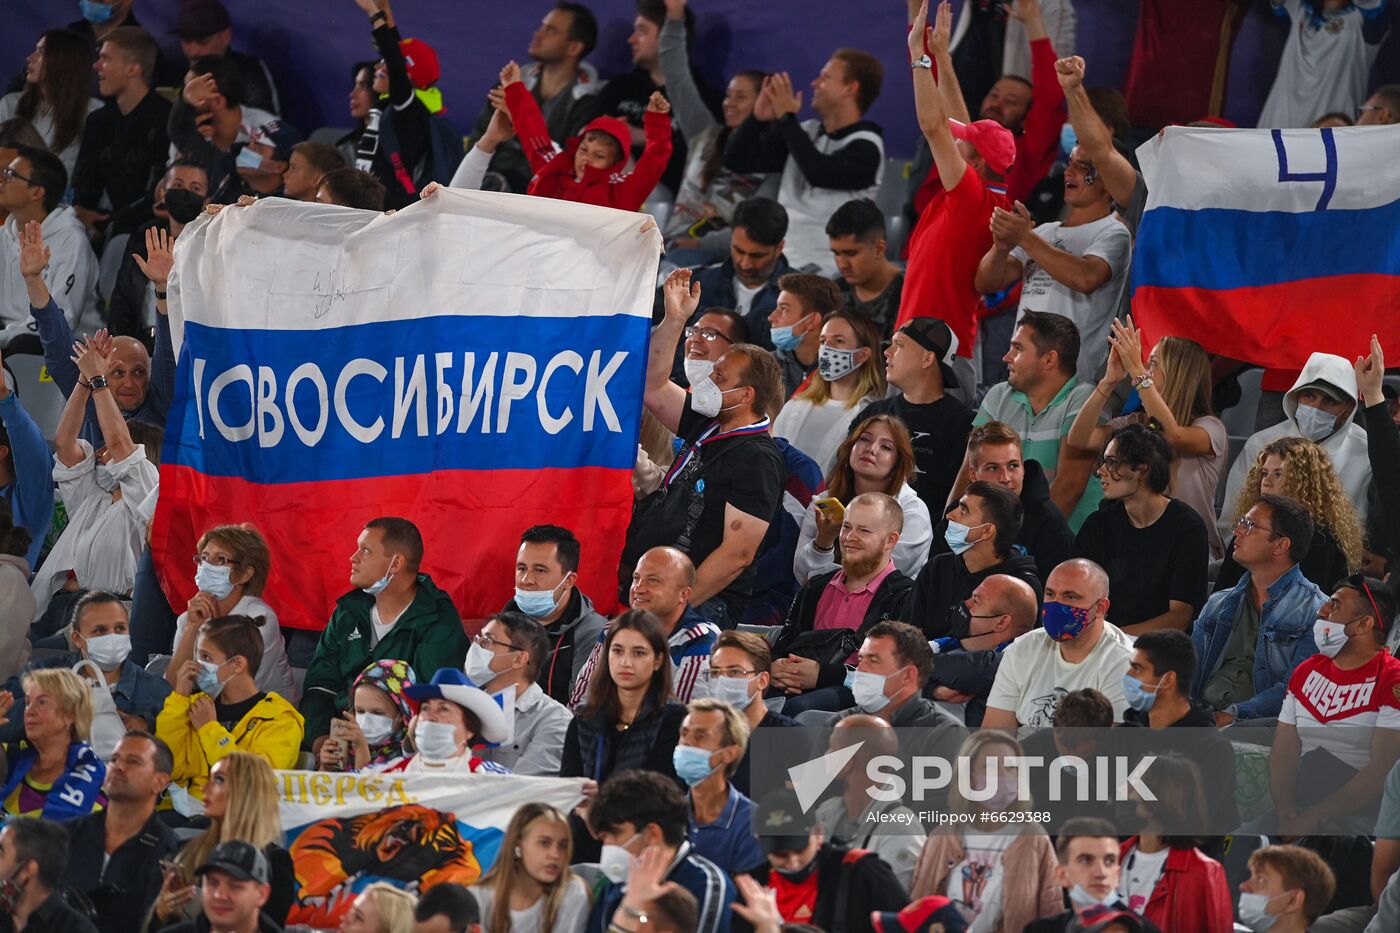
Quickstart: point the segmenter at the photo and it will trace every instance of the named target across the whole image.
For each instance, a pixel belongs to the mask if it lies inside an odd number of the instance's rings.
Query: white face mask
[[[195,585],[200,591],[208,593],[217,600],[222,600],[229,596],[233,589],[230,566],[217,566],[206,561],[201,561],[195,575]]]
[[[710,375],[714,368],[714,362],[707,359],[695,359],[687,358],[682,361],[688,385],[693,386]]]
[[[490,667],[496,655],[488,649],[474,642],[469,647],[464,666],[464,671],[469,679],[479,687],[483,687],[496,676],[496,672]]]
[[[884,691],[888,676],[857,670],[848,675],[847,685],[852,692],[856,703],[864,712],[873,714],[878,712],[890,702]]]
[[[1335,658],[1345,645],[1348,639],[1345,630],[1346,623],[1334,620],[1318,618],[1314,624],[1313,636],[1318,652],[1329,658]]]
[[[1259,933],[1271,929],[1280,917],[1269,912],[1268,905],[1274,898],[1282,895],[1271,896],[1250,892],[1241,892],[1239,896],[1239,913],[1240,921],[1252,931]]]
[[[393,718],[371,713],[358,713],[355,718],[368,744],[372,746],[384,744],[393,734]]]
[[[104,672],[110,672],[118,669],[129,656],[131,649],[131,640],[128,633],[104,635],[86,639],[87,650],[86,656]]]
[[[855,356],[860,351],[844,349],[828,346],[822,346],[819,352],[818,363],[818,372],[821,377],[829,382],[839,380],[854,371],[858,365],[855,360]]]
[[[112,493],[118,488],[119,482],[114,476],[110,467],[106,464],[100,462],[95,465],[94,472],[94,480],[99,488],[106,493]]]
[[[738,710],[746,710],[752,701],[750,690],[752,681],[748,678],[738,677],[715,677],[710,680],[710,693],[713,698],[726,703]]]
[[[638,831],[622,845],[606,845],[602,846],[599,862],[600,871],[612,882],[619,885],[625,882],[636,860],[626,847],[638,838],[642,834]]]
[[[1318,444],[1333,434],[1337,429],[1338,416],[1309,405],[1299,404],[1295,414],[1295,419],[1303,436]]]
[[[461,749],[458,744],[456,727],[450,724],[421,720],[415,726],[414,741],[419,753],[429,760],[444,761],[458,755]]]
[[[723,412],[738,406],[723,407],[723,401],[725,393],[736,390],[721,390],[713,381],[712,376],[708,375],[698,382],[692,383],[691,396],[691,406],[693,411],[705,417],[714,417]]]

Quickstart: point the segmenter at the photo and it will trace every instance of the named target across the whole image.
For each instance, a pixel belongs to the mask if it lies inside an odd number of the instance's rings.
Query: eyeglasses
[[[216,567],[235,566],[239,565],[239,561],[218,554],[204,555],[197,554],[193,558],[194,563],[198,565],[206,562]]]
[[[1110,473],[1116,473],[1120,467],[1130,467],[1134,466],[1126,460],[1116,456],[1100,456],[1095,467],[1095,472],[1106,468]]]
[[[26,177],[21,175],[12,168],[6,167],[3,174],[6,181],[18,180],[23,182],[27,185],[32,185],[33,181],[32,177]]]
[[[1364,114],[1370,111],[1388,111],[1389,108],[1382,106],[1367,104],[1363,104],[1356,109],[1354,117],[1358,120],[1362,118]]]
[[[708,342],[712,342],[716,340],[723,340],[727,343],[733,344],[732,340],[723,334],[711,328],[703,328],[696,326],[687,326],[684,331],[684,336],[687,340],[693,336],[698,336]]]
[[[760,671],[754,670],[747,670],[739,668],[726,668],[722,669],[713,667],[709,669],[711,677],[744,678],[748,678],[756,675]]]
[[[473,640],[478,645],[489,650],[494,645],[498,645],[506,648],[512,651],[526,650],[511,643],[497,640],[489,636],[483,631],[476,636]]]
[[[1277,536],[1275,531],[1247,517],[1242,517],[1236,522],[1235,527],[1241,531],[1242,536],[1248,536],[1257,528],[1266,532],[1272,537]]]

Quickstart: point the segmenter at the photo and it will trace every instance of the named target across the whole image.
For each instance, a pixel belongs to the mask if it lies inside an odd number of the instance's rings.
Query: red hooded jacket
[[[661,178],[672,154],[672,129],[669,115],[649,111],[644,114],[645,147],[632,172],[622,175],[631,143],[626,124],[614,117],[599,117],[590,122],[579,136],[568,140],[562,149],[551,139],[545,121],[533,96],[520,81],[506,87],[506,100],[522,148],[535,174],[528,187],[527,194],[634,211],[639,209]],[[575,174],[575,154],[582,136],[593,130],[606,132],[617,141],[622,157],[608,169],[586,168],[581,181]]]
[[[1170,849],[1160,877],[1147,902],[1143,916],[1164,931],[1230,931],[1233,927],[1233,909],[1229,885],[1222,865],[1195,849]],[[1134,835],[1121,845],[1121,859],[1125,862],[1132,848],[1137,845],[1138,837]]]

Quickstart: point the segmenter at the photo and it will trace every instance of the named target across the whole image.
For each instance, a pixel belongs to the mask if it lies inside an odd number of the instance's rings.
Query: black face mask
[[[204,206],[205,200],[202,196],[187,189],[173,189],[167,189],[164,197],[163,206],[173,220],[181,224],[188,224],[196,218]]]
[[[791,883],[800,884],[806,881],[817,868],[818,859],[814,857],[804,868],[794,871],[775,869],[780,876]]]

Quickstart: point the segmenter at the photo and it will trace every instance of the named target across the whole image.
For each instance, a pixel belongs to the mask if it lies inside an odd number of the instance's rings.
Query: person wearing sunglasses
[[[1320,833],[1372,833],[1385,779],[1400,756],[1400,660],[1385,650],[1385,642],[1396,613],[1396,600],[1381,581],[1354,574],[1339,582],[1318,612],[1311,636],[1317,652],[1297,666],[1289,679],[1270,758],[1270,787],[1275,806],[1277,831],[1288,836]]]

